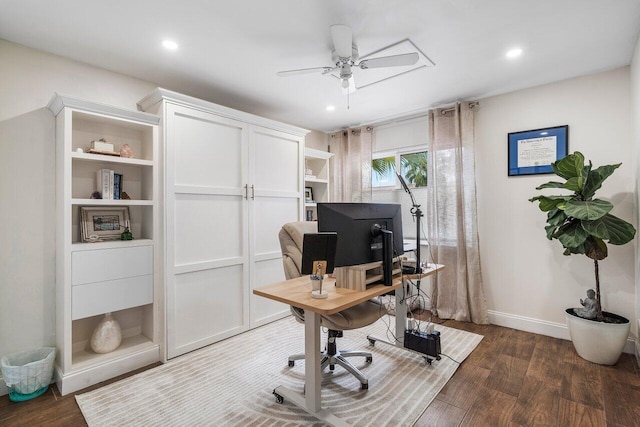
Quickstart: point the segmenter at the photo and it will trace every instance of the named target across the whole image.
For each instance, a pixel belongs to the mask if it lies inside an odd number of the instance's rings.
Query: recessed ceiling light
[[[506,54],[507,57],[510,58],[515,58],[519,57],[522,53],[523,52],[522,49],[518,48],[514,48],[516,49],[509,50]]]
[[[178,46],[179,45],[175,42],[170,40],[166,40],[162,41],[162,46],[165,48],[169,50],[177,50]]]
[[[326,108],[327,111],[333,111],[335,110],[335,106],[331,105],[328,105]]]

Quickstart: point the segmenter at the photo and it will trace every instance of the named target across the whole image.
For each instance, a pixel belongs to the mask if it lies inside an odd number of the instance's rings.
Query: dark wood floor
[[[418,421],[415,427],[454,426],[612,426],[640,426],[640,374],[634,357],[625,353],[616,365],[610,367],[595,365],[585,361],[576,354],[570,342],[492,325],[483,326],[447,320],[444,325],[484,335],[484,339],[474,351],[461,365],[455,374]],[[44,395],[30,401],[18,403],[11,402],[7,396],[0,397],[0,426],[86,426],[73,394],[62,397],[53,385]],[[107,384],[102,383],[90,389]]]

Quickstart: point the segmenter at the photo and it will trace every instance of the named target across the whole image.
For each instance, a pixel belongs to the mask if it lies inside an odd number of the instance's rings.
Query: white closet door
[[[247,224],[248,220],[248,203],[246,193],[248,154],[247,129],[244,123],[196,110],[166,103],[165,139],[166,249],[167,356],[171,358],[247,330],[249,326],[249,260]]]
[[[271,283],[285,280],[278,234],[283,224],[300,220],[303,210],[302,185],[303,139],[289,134],[255,126],[251,126],[250,132],[250,174],[249,181],[253,186],[250,190],[249,218],[250,224],[251,279],[252,289]],[[284,304],[256,296],[251,293],[251,327],[255,327],[283,317],[289,314],[289,307]]]

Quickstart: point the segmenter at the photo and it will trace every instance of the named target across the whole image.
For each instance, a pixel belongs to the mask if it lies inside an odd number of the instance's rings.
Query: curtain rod
[[[447,112],[454,111],[456,107],[454,105],[453,107],[445,108],[441,110],[441,114],[446,114]],[[471,101],[473,102],[469,102],[469,108],[473,108],[481,103],[478,102],[480,101]]]

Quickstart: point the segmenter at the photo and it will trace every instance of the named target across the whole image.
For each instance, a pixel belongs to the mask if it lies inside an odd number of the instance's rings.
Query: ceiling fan
[[[334,49],[331,53],[333,65],[328,66],[281,71],[276,74],[282,77],[294,75],[319,72],[323,75],[338,71],[342,87],[344,92],[349,93],[355,91],[355,84],[352,71],[353,66],[364,70],[378,68],[413,65],[418,61],[419,57],[416,52],[368,59],[357,62],[359,58],[359,54],[357,46],[353,42],[353,36],[351,28],[346,25],[332,25],[330,28]]]

